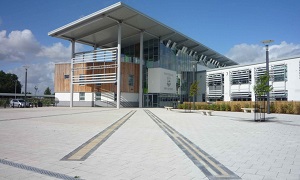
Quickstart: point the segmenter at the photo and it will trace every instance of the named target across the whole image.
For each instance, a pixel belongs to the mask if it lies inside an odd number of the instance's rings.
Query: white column
[[[72,47],[71,52],[71,65],[70,80],[70,107],[73,107],[73,74],[74,76],[73,71],[73,59],[75,56],[75,42],[73,39],[71,42]]]
[[[117,62],[118,66],[117,69],[117,109],[120,109],[120,103],[121,89],[120,91],[121,85],[120,87],[121,83],[121,34],[122,28],[121,30],[122,25],[120,22],[118,25],[118,44],[117,49],[118,47]]]
[[[140,72],[139,77],[140,75],[139,82],[139,107],[142,108],[143,106],[142,102],[143,104],[143,55],[144,57],[143,48],[143,32],[141,32],[140,35]]]
[[[92,101],[91,106],[94,107],[95,107],[95,100],[96,102],[95,97],[95,88],[96,84],[93,84],[92,94],[92,98],[91,103]],[[94,53],[93,64],[93,68],[95,66],[94,62],[96,59],[96,57],[95,52]],[[95,44],[94,46],[94,52],[95,51],[97,50],[97,46]],[[94,70],[94,68],[92,71],[93,77],[95,73]]]

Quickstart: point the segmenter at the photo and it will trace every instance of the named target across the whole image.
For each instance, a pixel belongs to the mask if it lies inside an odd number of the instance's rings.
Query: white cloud
[[[60,43],[56,43],[49,47],[44,46],[40,48],[42,49],[41,50],[38,54],[37,52],[37,57],[41,57],[49,59],[55,62],[63,62],[70,61],[71,53],[71,44],[67,47],[65,47],[62,43],[58,42]],[[77,44],[76,42],[75,51],[77,52],[82,50],[83,48],[83,46],[81,44]]]
[[[50,46],[42,46],[36,39],[31,31],[27,29],[21,31],[13,31],[8,34],[5,30],[0,31],[0,61],[17,62],[30,63],[30,62],[43,60],[44,61],[53,61],[57,62],[66,61],[70,59],[71,55],[71,44],[67,48],[61,43],[56,43]],[[84,47],[80,44],[76,44],[76,51],[81,51]]]
[[[42,47],[40,52],[37,55],[37,57],[45,57],[57,62],[62,61],[70,60],[71,54],[71,50],[70,46],[68,47],[63,46],[63,44],[59,42],[60,43],[56,43],[49,47],[44,46]]]
[[[22,91],[25,92],[25,70],[23,65],[28,65],[27,86],[27,92],[35,93],[34,87],[37,86],[38,90],[37,94],[43,94],[45,89],[49,86],[53,94],[54,90],[54,69],[55,63],[60,62],[66,62],[70,61],[71,53],[71,44],[67,47],[60,43],[56,43],[50,46],[44,46],[39,43],[36,39],[33,34],[30,30],[26,29],[22,31],[13,31],[8,34],[5,30],[0,31],[0,64],[10,68],[12,70],[5,70],[17,75],[22,85]],[[76,44],[75,52],[83,51],[84,46],[80,44]]]
[[[253,63],[264,62],[265,60],[266,53],[265,48],[263,45],[251,45],[247,44],[243,44],[235,45],[234,47],[230,49],[226,56],[235,61],[241,64],[246,64]],[[298,44],[288,43],[284,41],[279,44],[270,45],[269,48],[269,56],[270,60],[273,60],[287,58],[291,57],[300,56],[300,45]]]
[[[40,46],[39,44],[30,30],[24,29],[26,30],[20,31],[13,31],[7,35],[7,32],[4,30],[0,31],[0,62],[1,60],[14,61],[23,61],[30,58],[40,51]]]

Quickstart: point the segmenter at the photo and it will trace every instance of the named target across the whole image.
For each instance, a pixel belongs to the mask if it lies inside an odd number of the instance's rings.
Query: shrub
[[[198,108],[198,106],[193,104],[191,104],[191,108],[195,110],[199,109]]]
[[[220,105],[218,104],[213,104],[216,105],[212,108],[215,108],[212,110],[219,111],[220,111]]]
[[[236,105],[235,103],[231,109],[231,111],[236,112],[240,112],[241,110],[241,106],[238,102]]]
[[[184,105],[185,104],[178,104],[177,108],[179,109],[183,109]]]
[[[225,109],[227,111],[231,111],[231,106],[228,104],[226,104]]]
[[[280,104],[280,112],[278,113],[286,113],[287,111],[287,105],[283,104]]]
[[[294,108],[292,103],[288,103],[286,106],[286,113],[289,114],[294,114]]]
[[[184,103],[183,105],[183,109],[190,109],[191,108],[191,104],[189,103]]]
[[[244,108],[249,108],[250,106],[250,104],[246,103],[244,106]]]
[[[208,107],[209,110],[219,111],[220,109],[218,104],[213,104],[209,105],[209,109]]]
[[[275,105],[273,101],[270,105],[270,111],[271,113],[275,113],[276,111]]]
[[[295,103],[294,110],[294,114],[300,114],[300,104],[299,103]]]
[[[0,106],[5,106],[6,102],[7,101],[3,99],[1,100],[0,101]]]
[[[206,110],[210,109],[209,108],[209,105],[205,104],[201,104],[203,105],[199,105],[199,109]]]
[[[223,103],[220,105],[220,111],[225,111],[226,109],[226,105],[227,104]]]
[[[276,104],[275,109],[275,113],[281,113],[281,104],[277,103]]]

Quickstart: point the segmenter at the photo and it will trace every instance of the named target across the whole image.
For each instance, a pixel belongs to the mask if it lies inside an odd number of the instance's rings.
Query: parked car
[[[21,99],[12,99],[10,102],[10,107],[25,107],[25,100]],[[26,102],[26,107],[29,107],[30,106],[29,102]]]

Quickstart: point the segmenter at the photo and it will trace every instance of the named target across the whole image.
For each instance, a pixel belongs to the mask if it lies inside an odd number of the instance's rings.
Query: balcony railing
[[[72,80],[73,84],[92,84],[115,83],[117,80],[117,47],[113,48],[110,48],[92,51],[76,53],[74,58],[72,58],[72,65],[71,69],[73,73]]]

